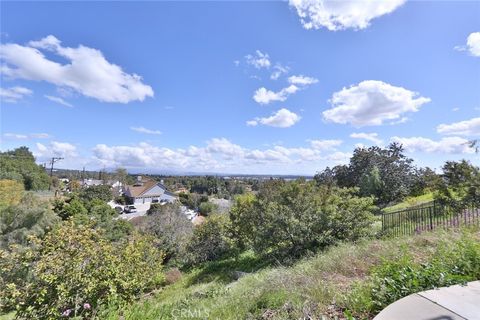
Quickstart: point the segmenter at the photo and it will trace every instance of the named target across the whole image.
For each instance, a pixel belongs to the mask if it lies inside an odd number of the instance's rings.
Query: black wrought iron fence
[[[431,203],[383,214],[382,217],[382,229],[384,233],[395,236],[416,234],[427,231],[443,228],[445,229],[455,227],[459,227],[463,225],[480,225],[480,209],[472,207],[461,209],[439,204],[435,202]]]

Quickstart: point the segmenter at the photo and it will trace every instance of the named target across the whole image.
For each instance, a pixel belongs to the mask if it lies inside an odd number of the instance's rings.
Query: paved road
[[[373,320],[466,320],[480,320],[480,281],[469,282],[466,286],[458,285],[420,292],[401,299],[393,303],[379,313]]]

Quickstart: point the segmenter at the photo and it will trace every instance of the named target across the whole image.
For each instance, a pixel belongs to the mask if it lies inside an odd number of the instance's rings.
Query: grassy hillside
[[[386,213],[409,208],[410,207],[417,206],[431,202],[434,200],[434,194],[431,192],[422,195],[414,197],[409,197],[407,198],[403,201],[392,206],[384,208],[383,211]]]
[[[393,264],[398,264],[391,270],[406,270],[411,273],[399,277],[425,277],[422,271],[425,265],[435,274],[443,272],[448,269],[444,264],[440,265],[438,261],[451,260],[456,265],[461,265],[464,256],[473,261],[480,262],[480,232],[471,230],[462,232],[443,232],[429,233],[413,237],[382,240],[367,240],[354,244],[344,244],[333,247],[325,252],[302,260],[290,267],[285,266],[269,267],[262,266],[252,253],[245,253],[238,260],[230,259],[207,264],[203,267],[186,273],[179,281],[166,287],[161,291],[132,305],[121,307],[112,307],[98,317],[105,319],[234,319],[297,319],[303,317],[317,319],[324,315],[330,317],[337,316],[350,319],[349,314],[353,314],[357,318],[372,318],[375,313],[375,302],[370,296],[372,289],[376,285],[371,276],[373,269],[384,273]],[[480,276],[479,268],[461,272],[472,274],[468,277],[453,275],[450,283],[466,281]],[[246,271],[248,274],[236,280],[236,271]],[[436,280],[425,285],[435,286]],[[419,265],[430,260],[431,264]],[[373,295],[376,300],[383,298]],[[417,270],[418,275],[410,271]],[[414,291],[420,288],[410,288]]]

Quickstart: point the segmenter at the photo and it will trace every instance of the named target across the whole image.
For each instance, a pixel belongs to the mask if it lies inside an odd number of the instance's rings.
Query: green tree
[[[79,195],[80,199],[86,202],[93,201],[91,200],[98,199],[107,202],[113,199],[113,196],[111,191],[111,187],[107,185],[100,185],[96,186],[91,186],[86,188],[81,191]]]
[[[0,152],[0,179],[11,179],[23,182],[25,190],[43,190],[48,189],[50,183],[50,179],[43,167],[40,166],[35,163],[35,159],[33,155],[27,147],[21,147],[10,151]]]

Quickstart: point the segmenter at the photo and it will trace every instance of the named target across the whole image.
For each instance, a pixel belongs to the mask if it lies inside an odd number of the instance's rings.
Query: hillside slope
[[[332,317],[349,318],[351,313],[357,318],[372,318],[375,313],[375,301],[369,296],[374,286],[371,275],[372,270],[380,268],[380,272],[384,272],[393,264],[392,270],[408,270],[402,277],[415,277],[428,280],[424,286],[435,286],[435,281],[446,281],[442,278],[432,281],[432,275],[446,274],[448,284],[480,277],[480,266],[449,278],[449,271],[439,271],[445,266],[438,263],[441,259],[459,266],[480,262],[480,233],[476,230],[427,233],[419,236],[381,240],[367,240],[354,244],[343,244],[331,248],[327,251],[302,260],[292,266],[262,267],[261,261],[251,253],[245,253],[236,261],[232,259],[211,263],[185,274],[179,281],[166,287],[162,291],[129,306],[113,307],[100,315],[102,319],[179,319],[287,319]],[[428,265],[431,274],[426,277],[420,270]],[[245,275],[237,273],[239,271],[251,272]],[[416,269],[418,273],[407,273]],[[382,269],[379,265],[388,266]],[[399,294],[406,295],[407,291]],[[413,286],[410,290],[417,290]],[[424,265],[419,263],[430,262]]]

